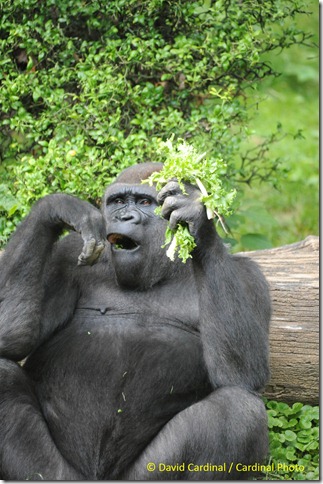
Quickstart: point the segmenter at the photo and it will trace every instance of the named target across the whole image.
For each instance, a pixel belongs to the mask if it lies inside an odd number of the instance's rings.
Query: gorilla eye
[[[121,205],[121,204],[123,205],[125,203],[123,198],[119,197],[118,197],[114,199],[113,202],[113,203],[117,205]]]
[[[137,202],[141,205],[145,206],[149,206],[153,203],[152,202],[151,200],[147,198],[142,198],[144,199],[141,199]]]

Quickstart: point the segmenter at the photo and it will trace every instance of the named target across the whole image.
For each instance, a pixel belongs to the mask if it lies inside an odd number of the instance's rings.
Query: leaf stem
[[[167,257],[169,257],[173,262],[175,258],[175,251],[177,244],[176,234],[174,234],[173,238],[166,252]]]
[[[196,183],[201,192],[203,196],[207,197],[208,195],[207,191],[205,187],[199,178],[195,178]],[[215,215],[214,211],[211,209],[207,207],[206,208],[207,218],[209,219],[213,219]]]

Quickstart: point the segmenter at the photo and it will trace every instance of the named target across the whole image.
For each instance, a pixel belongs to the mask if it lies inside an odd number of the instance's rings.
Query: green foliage
[[[183,263],[186,263],[187,259],[191,257],[191,253],[196,246],[195,240],[191,234],[186,226],[179,224],[176,229],[177,230],[173,230],[168,227],[166,228],[165,237],[165,242],[162,248],[169,246],[165,254],[174,262],[176,253]]]
[[[319,407],[295,403],[291,406],[285,403],[273,401],[267,401],[266,405],[267,409],[270,440],[270,453],[271,457],[270,462],[274,464],[274,471],[269,473],[266,477],[270,480],[319,480]]]
[[[0,247],[5,243],[17,223],[18,223],[19,219],[16,214],[19,209],[19,204],[16,198],[8,191],[8,187],[4,184],[0,184]]]
[[[239,153],[241,144],[249,136],[248,125],[250,110],[247,102],[258,82],[275,74],[269,64],[261,59],[263,54],[306,42],[308,37],[293,24],[294,15],[304,10],[304,0],[278,0],[266,2],[259,0],[220,0],[216,1],[148,0],[74,2],[49,0],[9,0],[2,5],[0,36],[0,180],[7,188],[8,199],[15,198],[18,202],[15,215],[2,206],[1,215],[10,221],[5,227],[0,223],[2,238],[6,235],[19,217],[25,214],[36,199],[50,192],[67,191],[95,202],[100,198],[103,187],[122,169],[134,163],[158,159],[156,152],[159,140],[169,138],[171,134],[190,140],[199,151],[208,151],[227,161],[226,177],[237,183],[249,183],[254,180],[276,181],[278,174],[277,160],[270,160],[260,148],[242,160]]]
[[[224,185],[222,179],[225,175],[226,171],[226,165],[223,160],[214,156],[204,153],[198,153],[194,147],[183,140],[178,140],[174,145],[172,137],[165,142],[161,142],[157,153],[161,155],[161,160],[163,163],[163,170],[153,173],[146,182],[151,185],[155,184],[158,191],[162,189],[170,179],[176,178],[183,193],[186,193],[185,182],[198,186],[201,192],[200,200],[206,207],[208,218],[211,219],[216,215],[229,213],[233,201],[236,194],[235,190],[228,191]],[[167,253],[169,258],[173,261],[177,250],[178,255],[184,263],[191,256],[190,254],[196,245],[193,238],[187,229],[179,223],[174,231],[168,227],[166,231],[166,240],[165,244],[171,243]]]
[[[260,250],[267,249],[272,247],[272,241],[269,236],[278,225],[278,221],[270,212],[265,204],[251,192],[255,190],[246,189],[244,193],[244,197],[240,202],[238,211],[227,218],[226,223],[230,230],[230,234],[234,233],[234,238],[229,237],[224,233],[221,237],[233,247],[235,251],[242,250]]]
[[[213,212],[217,211],[224,215],[230,213],[230,209],[236,193],[235,189],[228,191],[224,185],[222,178],[225,177],[227,166],[224,161],[220,158],[208,153],[198,153],[194,146],[180,139],[174,145],[173,137],[164,142],[160,142],[157,154],[161,155],[161,160],[164,165],[161,171],[153,173],[148,180],[150,184],[156,183],[156,187],[158,191],[172,178],[176,178],[183,192],[185,193],[184,181],[190,183],[197,185],[201,188],[201,200],[211,212],[210,218],[213,218]]]

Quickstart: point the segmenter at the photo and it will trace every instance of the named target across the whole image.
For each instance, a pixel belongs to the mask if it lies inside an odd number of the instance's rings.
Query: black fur
[[[88,203],[64,194],[49,195],[36,203],[30,213],[17,229],[0,260],[0,473],[2,479],[20,480],[203,479],[234,479],[247,477],[235,464],[261,464],[267,453],[267,425],[265,409],[257,393],[268,380],[268,327],[270,316],[270,303],[267,284],[257,266],[247,258],[229,255],[200,203],[198,190],[191,185],[184,196],[173,180],[157,195],[155,189],[139,182],[161,165],[149,163],[125,171],[106,191],[101,212]],[[171,262],[161,247],[167,221],[155,215],[156,204],[162,204],[162,214],[174,225],[179,221],[187,223],[197,242],[192,258],[185,265],[180,261]],[[73,229],[68,236],[58,239],[65,227]],[[154,471],[147,470],[148,462],[157,465]],[[15,362],[26,359],[23,367]]]

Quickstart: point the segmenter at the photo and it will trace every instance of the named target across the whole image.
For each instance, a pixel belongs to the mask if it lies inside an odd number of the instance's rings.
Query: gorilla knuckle
[[[176,210],[171,213],[169,220],[170,227],[171,229],[175,229],[178,223],[181,222],[186,222],[185,217],[183,217],[183,212],[180,210]]]
[[[172,209],[178,205],[178,198],[175,196],[168,196],[165,200],[163,205],[165,208]]]
[[[172,195],[176,195],[182,192],[178,183],[179,182],[174,181],[170,181],[161,189],[157,196],[157,200],[159,203],[163,202],[166,198]]]

